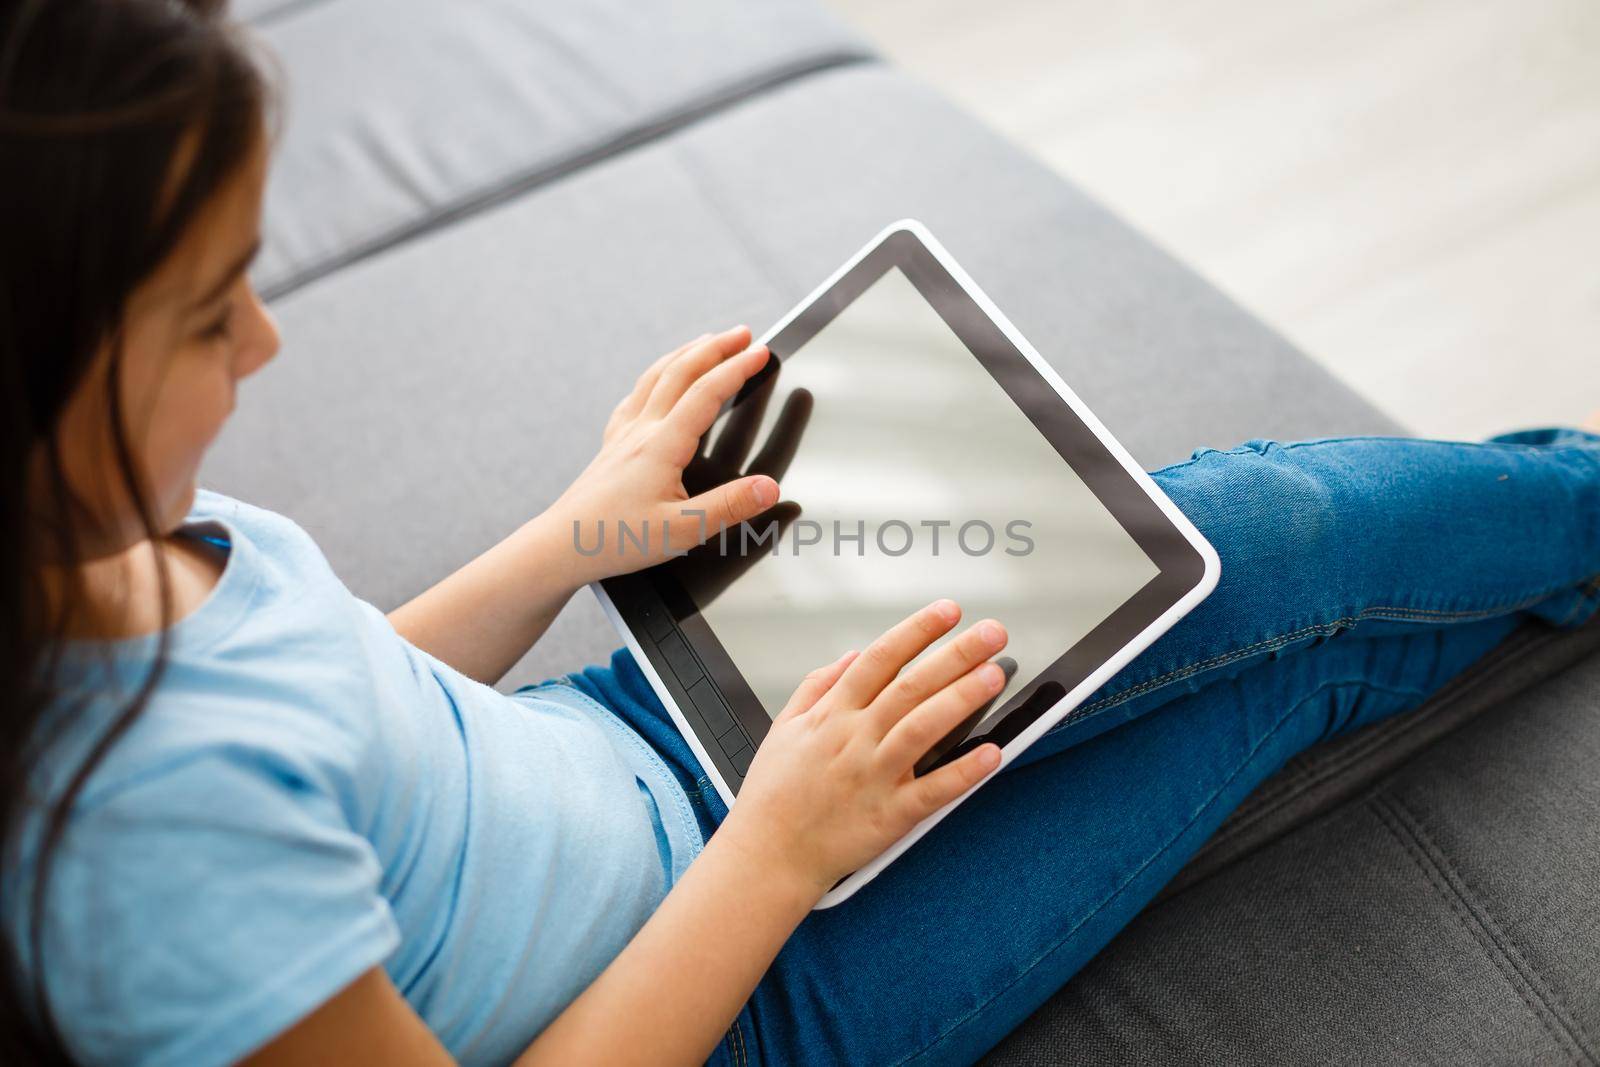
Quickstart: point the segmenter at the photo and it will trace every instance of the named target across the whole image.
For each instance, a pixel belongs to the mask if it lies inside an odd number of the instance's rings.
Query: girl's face
[[[265,136],[250,160],[203,208],[168,260],[133,293],[127,307],[120,361],[120,398],[134,463],[160,531],[176,529],[192,504],[200,460],[234,408],[237,383],[273,358],[280,343],[275,325],[244,273],[259,245],[259,221],[267,157]],[[59,435],[66,481],[94,518],[93,529],[82,531],[84,551],[91,557],[111,554],[137,542],[146,535],[117,467],[107,389],[114,353],[106,346],[63,411]]]

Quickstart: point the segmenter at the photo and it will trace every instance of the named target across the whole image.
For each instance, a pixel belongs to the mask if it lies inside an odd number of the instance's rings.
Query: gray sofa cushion
[[[671,5],[601,0],[282,0],[246,6],[270,49],[287,60],[287,122],[268,195],[266,246],[255,278],[268,295],[281,293],[342,263],[568,170],[618,147],[661,133],[749,93],[817,68],[864,57],[866,48],[819,7],[804,0],[678,0]]]
[[[1600,624],[1571,635],[1530,627],[1421,711],[1307,754],[1256,794],[1173,885],[1062,991],[988,1057],[991,1064],[1389,1064],[1595,1064],[1600,1055],[1600,729]]]
[[[354,591],[387,608],[420,590],[542,509],[592,456],[605,415],[651,358],[703,330],[740,321],[764,328],[887,222],[908,215],[922,218],[1143,463],[1154,466],[1180,458],[1197,444],[1230,445],[1249,437],[1390,431],[1392,424],[1211,288],[1089,200],[925,88],[876,65],[858,65],[815,74],[758,95],[678,131],[340,270],[273,302],[287,340],[280,359],[243,387],[241,407],[205,469],[207,484],[294,516],[310,529]],[[577,599],[514,681],[599,658],[618,642],[586,595]],[[316,200],[327,179],[296,192],[293,173],[278,183],[279,205]]]

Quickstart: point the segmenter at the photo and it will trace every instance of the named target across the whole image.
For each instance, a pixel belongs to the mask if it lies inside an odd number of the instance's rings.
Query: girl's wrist
[[[720,842],[722,848],[739,854],[741,866],[756,873],[763,892],[798,912],[797,922],[807,914],[836,881],[808,864],[779,838],[747,816],[741,818],[736,804],[728,813],[707,847]]]
[[[573,521],[551,510],[543,513],[528,521],[518,532],[531,572],[544,581],[559,584],[570,595],[587,585],[611,574],[602,567],[600,554],[585,554],[579,550],[578,535]]]

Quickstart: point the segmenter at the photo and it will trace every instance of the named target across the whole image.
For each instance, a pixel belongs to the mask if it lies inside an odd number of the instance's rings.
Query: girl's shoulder
[[[259,548],[269,550],[286,547],[321,555],[310,535],[289,517],[248,503],[212,490],[198,488],[187,517],[186,525],[196,527],[208,524],[217,524],[243,534]]]
[[[74,645],[65,652],[56,681],[63,726],[53,751],[35,770],[49,778],[87,754],[119,712],[135,700],[159,658],[159,674],[139,716],[102,758],[81,799],[89,807],[136,783],[146,783],[195,764],[252,768],[286,781],[304,776],[306,766],[345,770],[360,758],[371,739],[380,667],[388,667],[387,626],[335,578],[313,540],[291,519],[214,492],[200,491],[190,511],[185,532],[225,544],[228,555],[221,577],[204,602],[160,636]]]

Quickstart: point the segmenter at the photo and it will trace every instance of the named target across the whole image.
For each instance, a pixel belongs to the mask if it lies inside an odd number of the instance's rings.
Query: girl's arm
[[[696,1064],[712,1052],[788,936],[833,883],[878,855],[925,817],[974,786],[999,764],[999,749],[990,743],[919,778],[912,771],[923,754],[1004,686],[1004,672],[989,659],[1005,645],[1005,632],[993,620],[980,623],[911,668],[905,666],[956,624],[960,610],[943,600],[900,623],[859,656],[850,653],[807,677],[775,721],[752,764],[738,801],[698,858],[623,952],[525,1051],[518,1063]],[[375,968],[250,1059],[263,1067],[361,1061],[417,1066],[449,1063],[448,1054],[379,969]]]
[[[600,453],[552,507],[454,574],[391,613],[388,618],[402,637],[463,673],[491,685],[500,678],[545,631],[574,592],[591,581],[643,568],[664,558],[667,550],[682,552],[723,528],[753,517],[778,501],[777,483],[765,476],[742,477],[690,499],[681,478],[722,405],[767,362],[765,347],[750,349],[751,331],[741,326],[715,336],[705,335],[662,357],[640,377],[632,392],[618,404],[606,428]],[[651,531],[650,552],[616,539],[617,522]],[[577,549],[579,534],[587,550],[604,536],[604,550],[588,556]],[[671,530],[672,541],[664,544],[661,532]]]
[[[388,619],[400,636],[466,675],[491,685],[498,681],[544,633],[569,599],[587,581],[560,550],[571,544],[569,532],[565,543],[551,518],[540,516],[420,595],[389,613]]]

